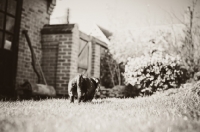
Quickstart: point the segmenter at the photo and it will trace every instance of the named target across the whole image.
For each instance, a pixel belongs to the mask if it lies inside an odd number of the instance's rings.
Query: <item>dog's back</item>
[[[86,91],[85,101],[86,100],[87,101],[91,101],[94,97],[96,89],[96,85],[92,79],[92,78],[85,77],[84,80],[83,84],[83,88],[86,88],[87,93]]]
[[[85,102],[86,101],[90,101],[94,98],[96,91],[96,90],[99,86],[100,80],[96,78],[92,78],[84,76],[80,74],[81,75],[76,76],[75,78],[71,79],[68,85],[68,91],[70,98],[70,102],[74,102],[74,97],[77,93],[78,97],[78,101],[80,102],[81,100]]]

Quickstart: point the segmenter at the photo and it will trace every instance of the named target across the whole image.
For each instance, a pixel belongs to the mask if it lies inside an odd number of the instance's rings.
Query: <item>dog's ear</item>
[[[92,79],[98,84],[100,83],[100,80],[97,78],[93,77]]]
[[[97,92],[100,90],[100,80],[97,78],[93,77],[92,79],[95,84],[95,88]]]
[[[77,77],[77,85],[81,87],[82,87],[83,82],[84,78],[83,80],[83,75],[81,74],[80,73]]]

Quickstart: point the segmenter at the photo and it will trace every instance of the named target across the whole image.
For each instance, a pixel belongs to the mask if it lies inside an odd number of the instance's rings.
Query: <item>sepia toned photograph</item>
[[[0,132],[200,132],[200,0],[0,0]]]

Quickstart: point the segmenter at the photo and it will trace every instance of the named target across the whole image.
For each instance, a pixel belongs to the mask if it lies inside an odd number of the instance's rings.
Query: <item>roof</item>
[[[112,33],[106,29],[98,25],[97,25],[99,28],[108,39],[109,39],[110,36],[112,36]]]
[[[101,47],[108,48],[107,44],[99,39],[93,36],[91,36],[81,31],[79,32],[80,34],[80,38],[87,41],[91,41],[91,39],[95,41],[95,43],[101,46]]]
[[[97,38],[103,42],[107,44],[110,44],[110,42],[106,36],[99,27],[95,24],[91,24],[90,28],[87,29],[91,29],[87,31],[89,31],[88,34],[89,35],[93,36],[93,37]],[[83,32],[85,32],[84,30]]]
[[[75,26],[75,24],[57,24],[53,25],[45,25],[41,31],[42,34],[53,34],[68,33],[72,33],[72,31]]]

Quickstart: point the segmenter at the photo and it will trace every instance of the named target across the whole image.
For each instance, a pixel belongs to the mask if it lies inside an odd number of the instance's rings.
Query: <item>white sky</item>
[[[130,29],[137,27],[143,27],[157,25],[161,25],[168,24],[172,23],[180,23],[176,19],[172,19],[169,14],[173,12],[179,19],[183,19],[184,10],[186,10],[187,6],[191,4],[191,0],[57,0],[57,4],[55,8],[51,17],[51,24],[57,24],[66,23],[67,8],[70,8],[70,23],[77,23],[80,25],[85,25],[85,29],[91,26],[92,23],[95,23],[107,29],[112,31],[112,30],[117,28]],[[200,12],[200,0],[198,0],[197,8]]]

